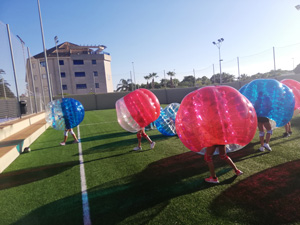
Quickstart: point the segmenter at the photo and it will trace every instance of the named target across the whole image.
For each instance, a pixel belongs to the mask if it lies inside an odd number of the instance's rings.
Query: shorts
[[[269,119],[266,117],[257,117],[257,121],[261,123],[265,123],[269,122]]]

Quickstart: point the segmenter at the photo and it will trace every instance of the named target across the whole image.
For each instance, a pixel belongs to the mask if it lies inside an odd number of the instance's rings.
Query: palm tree
[[[151,79],[150,75],[148,76],[144,76],[144,80],[145,78],[147,82],[147,89],[149,89],[148,85],[149,87],[148,80]]]
[[[154,78],[157,78],[158,77],[157,73],[150,73],[149,76],[150,80],[152,77],[152,82],[151,87],[152,85],[152,89],[154,89]]]
[[[11,85],[5,81],[2,74],[6,74],[4,70],[2,69],[0,69],[0,76],[1,74],[0,83],[1,83],[0,88],[0,94],[1,98],[2,96],[6,99],[7,97],[10,98],[14,98],[15,96],[15,95],[12,91],[9,86]],[[3,95],[2,94],[3,92]]]
[[[175,72],[170,71],[166,73],[168,74],[166,75],[170,76],[171,85],[171,89],[173,86],[173,82],[172,77],[175,76]]]
[[[133,84],[131,79],[126,79],[128,80],[123,79],[122,78],[117,86],[117,92],[120,91],[120,92],[125,91],[132,91],[133,89]]]

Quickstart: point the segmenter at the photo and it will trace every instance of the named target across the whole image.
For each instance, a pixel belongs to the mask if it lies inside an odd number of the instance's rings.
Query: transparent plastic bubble
[[[299,82],[295,80],[289,79],[285,79],[280,82],[282,83],[289,87],[292,91],[294,95],[295,99],[294,115],[295,115],[299,114],[300,110],[300,82]]]
[[[233,88],[228,86],[207,86],[192,92],[185,97],[181,103],[177,113],[175,125],[178,136],[184,145],[191,150],[197,152],[201,151],[203,148],[215,145],[224,145],[235,144],[243,146],[247,145],[253,138],[256,132],[257,124],[257,117],[253,106],[246,97]]]
[[[164,109],[166,116],[167,116],[173,120],[175,124],[175,121],[176,117],[180,104],[178,103],[172,103],[170,104],[164,108]]]
[[[279,127],[283,126],[290,121],[293,115],[294,111],[295,103],[295,99],[294,95],[292,91],[289,87],[282,83],[276,80],[272,79],[258,79],[252,81],[241,88],[240,91],[253,105],[256,111],[257,117],[266,117],[276,122],[276,126]]]
[[[116,108],[118,121],[121,127],[126,130],[130,132],[136,132],[153,122],[159,117],[160,113],[160,104],[156,96],[150,91],[146,89],[141,88],[134,91],[128,94],[116,102]]]
[[[165,110],[161,107],[160,115],[159,117],[154,123],[158,131],[162,134],[166,136],[172,136],[176,135],[175,121],[170,117],[166,115]]]
[[[79,125],[82,121],[84,117],[85,112],[83,107],[81,103],[78,101],[74,99],[70,98],[64,98],[62,99],[54,100],[48,103],[46,107],[46,122],[55,129],[58,130],[63,130],[73,128]]]
[[[235,144],[228,144],[230,145],[225,145],[226,149],[226,153],[234,152],[240,150],[246,146],[243,146]],[[205,155],[206,151],[206,148],[204,148],[199,152],[198,153],[198,154]],[[214,155],[218,155],[219,154],[219,150],[218,147],[217,147],[214,153]]]

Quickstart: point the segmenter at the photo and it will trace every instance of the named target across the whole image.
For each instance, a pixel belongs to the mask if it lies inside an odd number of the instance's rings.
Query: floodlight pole
[[[57,60],[58,66],[58,72],[60,79],[61,95],[62,98],[64,98],[62,85],[62,81],[60,68],[59,57],[58,51],[57,44],[59,41],[57,36],[54,37],[54,38],[56,49]]]
[[[49,73],[48,67],[47,54],[45,43],[44,36],[44,34],[42,22],[41,12],[40,8],[40,4],[39,0],[37,0],[38,6],[39,15],[40,23],[41,32],[43,45],[45,61],[45,67],[47,78],[48,85],[48,89],[50,101],[52,101],[53,100],[51,87],[51,83]]]
[[[218,39],[218,42],[211,42],[215,45],[216,45],[219,51],[219,61],[220,75],[220,84],[222,84],[222,76],[221,61],[222,61],[221,57],[221,53],[220,49],[221,45],[224,40],[225,39],[222,38]]]

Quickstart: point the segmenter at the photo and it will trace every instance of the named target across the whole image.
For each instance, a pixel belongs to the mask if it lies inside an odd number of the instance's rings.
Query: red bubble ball
[[[150,91],[146,89],[140,88],[124,96],[124,101],[127,108],[130,114],[140,127],[145,127],[156,120],[159,117],[160,113],[160,104],[156,96]]]
[[[198,152],[205,147],[216,145],[238,144],[244,146],[248,144],[253,138],[256,132],[257,124],[257,118],[255,110],[250,101],[237,90],[228,86],[207,86],[192,92],[186,96],[185,96],[180,105],[176,118],[176,131],[180,139],[185,146],[194,152]]]
[[[297,81],[292,79],[285,79],[281,81],[279,81],[289,87],[291,89],[292,89],[295,99],[295,105],[294,110],[297,110],[297,113],[299,113],[300,107],[300,82]]]

